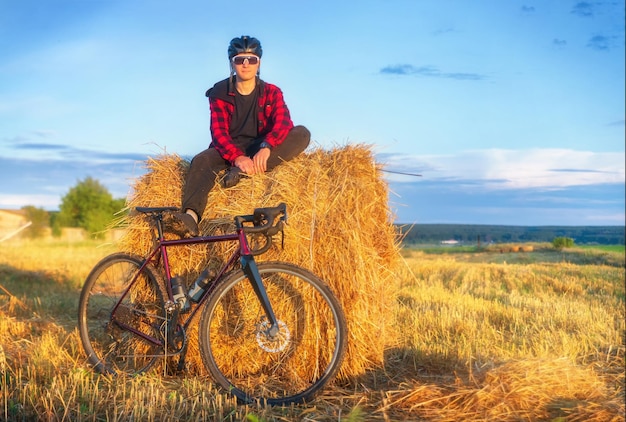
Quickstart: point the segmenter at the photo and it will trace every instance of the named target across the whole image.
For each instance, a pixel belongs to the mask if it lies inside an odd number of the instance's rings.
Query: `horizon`
[[[425,226],[433,226],[437,225],[446,226],[475,226],[498,227],[508,227],[531,228],[537,227],[538,228],[559,228],[582,227],[588,227],[597,228],[608,227],[612,228],[617,227],[626,229],[626,225],[613,224],[609,225],[596,225],[592,224],[582,225],[528,225],[502,224],[476,223],[410,223],[393,221],[392,224],[398,226],[412,226],[416,225]],[[24,209],[20,208],[0,208],[0,211],[2,211],[22,213]],[[46,209],[45,211],[51,214],[61,212],[58,209]],[[29,206],[27,204],[21,207]]]

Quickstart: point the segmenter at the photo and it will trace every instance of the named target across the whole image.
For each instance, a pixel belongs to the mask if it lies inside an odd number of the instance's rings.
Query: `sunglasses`
[[[256,65],[260,59],[256,56],[251,55],[253,56],[236,56],[232,58],[232,63],[235,65],[243,65],[246,60],[247,60],[248,64],[251,65]]]

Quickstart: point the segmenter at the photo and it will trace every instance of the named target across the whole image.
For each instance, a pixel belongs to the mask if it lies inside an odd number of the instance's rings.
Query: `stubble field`
[[[129,379],[113,379],[93,373],[86,364],[76,329],[76,310],[82,282],[93,265],[102,257],[115,251],[115,246],[92,242],[74,243],[49,242],[38,244],[25,241],[1,244],[0,267],[0,420],[159,420],[373,421],[460,421],[624,421],[625,317],[624,250],[578,249],[558,252],[542,246],[529,253],[470,252],[456,253],[403,249],[405,267],[397,276],[394,324],[398,337],[388,343],[384,366],[374,368],[353,379],[338,379],[308,405],[279,408],[238,405],[206,377],[185,375],[169,376],[154,372]]]

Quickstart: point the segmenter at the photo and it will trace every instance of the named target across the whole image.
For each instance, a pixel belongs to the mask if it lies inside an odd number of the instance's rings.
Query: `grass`
[[[424,245],[417,247],[407,247],[402,250],[402,255],[406,258],[429,259],[439,257],[447,257],[460,262],[512,264],[553,263],[574,263],[580,265],[593,265],[626,266],[624,245],[594,245],[576,246],[572,248],[556,249],[549,243],[530,243],[523,246],[532,248],[532,253],[524,252],[519,244],[502,244],[482,246],[462,246],[444,247],[436,245]],[[513,252],[514,247],[521,248]]]
[[[579,248],[557,251],[536,246],[534,252],[465,251],[453,253],[406,249],[402,251],[407,267],[397,278],[395,318],[396,337],[389,339],[384,366],[372,369],[353,379],[339,379],[308,405],[271,408],[238,405],[205,376],[184,374],[169,377],[153,372],[130,379],[105,377],[93,373],[86,365],[76,328],[76,309],[82,283],[92,266],[102,257],[115,250],[114,245],[22,242],[4,246],[0,262],[0,420],[126,420],[339,421],[401,420],[422,421],[510,421],[533,420],[567,421],[616,421],[624,419],[625,274],[623,250],[612,251],[601,248]]]
[[[607,252],[611,252],[622,253],[622,255],[625,251],[625,245],[581,245],[580,248],[584,249],[597,250]]]

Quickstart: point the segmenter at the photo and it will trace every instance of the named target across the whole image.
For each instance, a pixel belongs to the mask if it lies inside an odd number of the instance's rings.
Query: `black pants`
[[[207,204],[207,196],[215,184],[216,178],[219,172],[231,167],[231,163],[223,158],[214,147],[210,147],[198,154],[192,159],[183,190],[182,207],[183,212],[187,209],[193,210],[201,219]],[[284,142],[273,148],[267,163],[267,171],[270,171],[282,162],[291,160],[306,149],[310,141],[310,132],[303,126],[295,126],[289,133]],[[260,141],[251,144],[246,151],[246,156],[253,157],[259,149]]]

